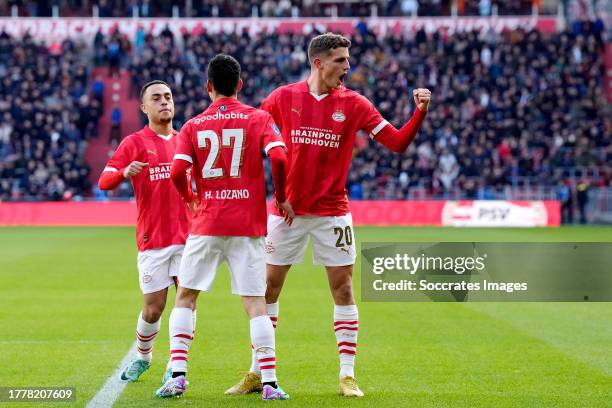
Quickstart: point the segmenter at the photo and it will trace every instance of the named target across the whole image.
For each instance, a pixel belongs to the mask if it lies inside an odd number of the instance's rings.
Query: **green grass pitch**
[[[338,357],[332,329],[332,303],[323,269],[313,266],[308,252],[304,264],[292,268],[281,299],[277,346],[279,380],[293,400],[275,404],[292,406],[495,407],[612,406],[612,303],[361,303],[359,340],[356,375],[366,396],[359,400],[346,400],[336,395]],[[76,386],[78,406],[85,406],[110,375],[133,342],[136,320],[141,304],[136,268],[136,252],[133,228],[0,228],[0,386]],[[259,396],[225,397],[222,393],[249,367],[250,355],[248,320],[237,297],[230,295],[228,272],[222,268],[211,293],[199,296],[197,332],[190,354],[190,386],[184,398],[160,401],[153,396],[164,370],[168,347],[167,323],[171,302],[163,316],[162,328],[156,342],[153,366],[137,383],[129,384],[114,405],[118,407],[246,406],[260,403]],[[551,229],[356,228],[358,242],[369,241],[612,241],[611,227],[568,227]],[[359,300],[359,264],[354,279]],[[29,406],[24,403],[3,406]],[[55,403],[46,406],[68,406]]]

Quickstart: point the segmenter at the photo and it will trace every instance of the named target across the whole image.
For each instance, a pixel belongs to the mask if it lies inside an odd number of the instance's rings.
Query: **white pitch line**
[[[115,402],[123,391],[128,382],[120,380],[120,375],[122,371],[132,359],[136,348],[136,342],[135,340],[127,353],[124,357],[115,371],[110,376],[102,387],[90,401],[86,406],[86,408],[111,408]]]

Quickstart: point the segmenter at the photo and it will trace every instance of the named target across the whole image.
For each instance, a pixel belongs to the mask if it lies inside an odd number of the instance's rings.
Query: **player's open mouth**
[[[346,73],[344,74],[343,74],[339,77],[339,81],[342,86],[344,84],[345,76],[346,78]]]

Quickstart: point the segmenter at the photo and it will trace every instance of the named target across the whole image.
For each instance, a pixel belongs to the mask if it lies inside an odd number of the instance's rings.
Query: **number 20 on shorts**
[[[336,243],[336,247],[344,247],[346,242],[346,246],[351,246],[353,242],[353,238],[352,231],[350,226],[346,226],[345,228],[337,227],[334,228],[334,234],[338,236]]]

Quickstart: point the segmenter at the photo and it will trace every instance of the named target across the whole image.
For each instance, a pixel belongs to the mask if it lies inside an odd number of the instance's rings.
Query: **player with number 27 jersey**
[[[266,232],[265,178],[261,150],[268,152],[272,147],[285,146],[280,132],[270,115],[266,112],[243,104],[232,98],[223,98],[210,105],[208,109],[185,124],[180,133],[175,159],[182,159],[191,163],[200,203],[192,223],[192,234],[214,236],[264,236]]]
[[[265,305],[266,277],[264,238],[266,234],[266,204],[264,171],[262,150],[270,157],[278,207],[284,211],[287,224],[292,223],[295,214],[285,198],[285,185],[287,162],[280,132],[267,112],[243,104],[238,101],[238,94],[243,85],[240,65],[236,59],[226,54],[218,54],[209,62],[206,88],[212,103],[203,113],[188,121],[181,130],[170,176],[181,196],[195,212],[191,233],[187,240],[180,267],[176,301],[169,321],[172,374],[156,392],[159,397],[177,396],[185,393],[192,325],[190,317],[200,291],[210,291],[220,263],[227,262],[233,294],[241,295],[244,308],[249,317],[252,351],[262,364],[261,387],[263,400],[289,399],[289,395],[277,384],[274,328],[267,314]],[[189,191],[186,171],[191,167],[197,186],[197,198]]]

